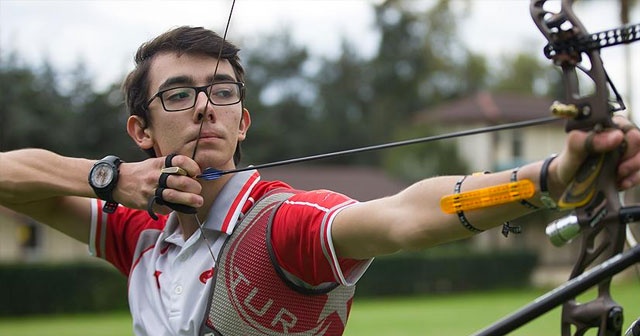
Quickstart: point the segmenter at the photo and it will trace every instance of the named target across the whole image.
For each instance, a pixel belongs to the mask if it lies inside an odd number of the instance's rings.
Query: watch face
[[[93,173],[91,175],[91,180],[93,185],[97,188],[103,188],[109,184],[113,180],[114,174],[112,167],[106,163],[102,163],[97,165],[94,169]]]

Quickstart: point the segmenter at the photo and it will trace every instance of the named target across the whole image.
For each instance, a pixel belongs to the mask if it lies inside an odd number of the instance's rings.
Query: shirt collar
[[[239,218],[242,214],[242,209],[254,188],[260,180],[260,176],[257,170],[249,170],[236,173],[227,182],[212,204],[207,218],[203,223],[203,229],[212,230],[227,234],[232,233]],[[176,213],[172,212],[168,217],[164,232],[165,236],[165,241],[172,243],[176,243],[176,241],[181,241],[181,230],[179,227]]]
[[[242,214],[242,209],[245,202],[246,202],[254,188],[260,180],[260,176],[257,170],[250,170],[237,173],[227,182],[216,198],[209,212],[209,214],[203,226],[208,229],[217,231],[228,234],[232,233],[238,219]]]

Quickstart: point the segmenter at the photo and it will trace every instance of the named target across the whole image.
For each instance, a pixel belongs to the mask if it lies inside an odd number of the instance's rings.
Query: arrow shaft
[[[341,156],[357,153],[361,153],[371,151],[391,148],[435,141],[478,134],[504,130],[521,128],[550,123],[560,120],[558,117],[545,117],[536,119],[519,122],[498,125],[479,128],[457,132],[418,138],[388,143],[326,153],[290,159],[268,163],[220,172],[221,175],[256,169],[260,169],[286,165]]]

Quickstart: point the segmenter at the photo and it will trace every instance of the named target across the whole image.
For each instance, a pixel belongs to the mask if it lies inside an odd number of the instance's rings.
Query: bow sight
[[[626,207],[622,206],[615,182],[615,170],[623,148],[608,153],[592,155],[585,160],[559,202],[567,208],[575,208],[571,215],[551,224],[546,230],[555,245],[561,245],[581,234],[581,248],[580,255],[567,282],[554,290],[537,299],[532,303],[477,334],[482,335],[504,335],[556,307],[562,304],[561,330],[562,336],[583,335],[590,329],[597,328],[599,336],[620,336],[622,329],[622,309],[610,296],[610,286],[612,276],[640,261],[640,246],[636,246],[623,253],[627,224],[640,218],[640,206]],[[622,99],[604,69],[600,54],[602,48],[640,40],[640,24],[589,34],[573,11],[573,0],[561,0],[561,9],[556,13],[544,8],[548,0],[531,0],[530,9],[532,18],[549,43],[544,48],[544,55],[562,69],[566,97],[564,102],[554,104],[551,109],[555,115],[566,118],[566,131],[579,130],[596,132],[609,128],[615,128],[612,118],[614,112],[625,108]],[[584,303],[577,303],[576,296],[597,284],[598,296],[594,300]],[[593,92],[588,94],[581,93],[579,89],[578,70],[587,76],[594,88]],[[637,321],[627,332],[628,336],[640,334]],[[586,59],[590,65],[589,69],[580,64]],[[610,101],[610,91],[616,97]],[[594,262],[604,260],[599,265]]]

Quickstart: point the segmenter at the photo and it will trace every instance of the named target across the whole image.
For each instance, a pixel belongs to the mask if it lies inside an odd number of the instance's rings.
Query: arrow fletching
[[[199,179],[207,180],[208,181],[215,180],[219,178],[226,173],[229,173],[211,167],[204,169],[203,173],[197,176],[195,176]]]

